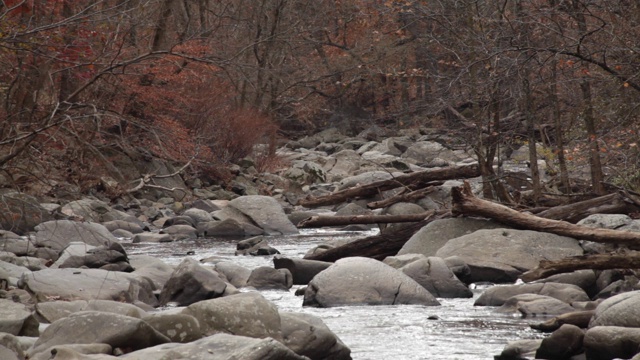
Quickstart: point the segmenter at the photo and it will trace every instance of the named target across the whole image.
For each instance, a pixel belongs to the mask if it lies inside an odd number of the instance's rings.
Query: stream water
[[[302,298],[294,295],[298,285],[288,291],[262,291],[263,295],[285,311],[309,313],[320,317],[335,334],[351,349],[353,360],[370,360],[397,359],[406,360],[429,359],[491,359],[500,353],[509,340],[539,338],[543,336],[529,328],[530,323],[543,321],[544,319],[527,319],[495,313],[492,307],[473,307],[474,300],[481,292],[482,288],[474,289],[475,295],[473,299],[438,299],[442,305],[434,307],[414,306],[358,306],[327,308],[314,308],[302,307]],[[273,266],[272,257],[234,256],[236,241],[212,239],[200,239],[196,241],[153,244],[125,244],[129,254],[143,254],[155,256],[172,265],[176,265],[187,255],[197,260],[212,257],[228,260],[249,268],[261,266]],[[269,244],[288,257],[301,257],[311,248],[330,239],[343,238],[361,238],[371,233],[350,233],[316,230],[303,232],[299,235],[268,238]]]

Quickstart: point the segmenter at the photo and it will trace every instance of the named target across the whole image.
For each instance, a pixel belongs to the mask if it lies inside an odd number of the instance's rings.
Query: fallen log
[[[621,191],[590,199],[569,204],[556,206],[540,212],[536,215],[548,219],[562,220],[573,223],[576,223],[592,214],[620,214],[640,211],[640,208],[630,194]]]
[[[324,216],[320,215],[307,218],[298,223],[297,227],[302,228],[312,228],[328,226],[339,226],[355,224],[367,224],[390,223],[416,222],[421,221],[433,215],[436,212],[432,210],[423,213],[415,214],[389,215],[364,215],[342,216]]]
[[[371,202],[367,204],[367,208],[374,209],[383,208],[394,204],[400,202],[412,202],[419,199],[426,197],[430,193],[436,190],[433,183],[431,185],[425,188],[409,192],[408,193],[404,192],[389,198],[383,200]],[[439,182],[438,185],[442,185],[442,182]]]
[[[479,166],[476,164],[462,166],[433,169],[401,175],[391,179],[378,181],[368,184],[339,191],[323,196],[306,198],[298,201],[298,204],[306,207],[313,207],[327,205],[331,205],[343,202],[351,198],[370,196],[377,194],[381,192],[403,186],[409,186],[415,189],[421,188],[433,181],[455,179],[470,178],[480,176]]]
[[[323,252],[304,257],[305,259],[332,262],[342,258],[356,256],[368,257],[380,260],[382,260],[388,256],[395,256],[412,235],[432,221],[450,216],[450,212],[441,212],[435,213],[431,216],[417,223],[405,226],[388,233],[384,232],[378,235],[370,236],[335,248],[329,249]]]
[[[621,254],[598,254],[570,257],[554,261],[542,260],[537,267],[522,274],[520,277],[524,282],[530,282],[536,280],[545,278],[555,274],[564,273],[585,269],[603,270],[610,269],[640,269],[640,253],[634,251]]]
[[[465,182],[463,186],[452,188],[452,215],[462,215],[486,217],[515,228],[553,233],[558,235],[597,242],[640,246],[640,233],[605,229],[600,229],[577,225],[568,222],[544,218],[529,214],[522,213],[502,205],[475,197],[472,192],[469,183]]]

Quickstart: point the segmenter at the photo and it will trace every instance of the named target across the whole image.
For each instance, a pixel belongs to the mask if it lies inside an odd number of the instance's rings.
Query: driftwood
[[[528,282],[548,277],[556,274],[570,272],[577,270],[588,269],[600,270],[611,269],[640,269],[640,253],[634,251],[621,254],[598,254],[570,257],[554,261],[544,260],[540,261],[539,266],[522,274],[520,277],[523,281]]]
[[[338,226],[356,224],[367,224],[390,223],[416,222],[421,221],[433,215],[436,212],[432,210],[423,213],[417,214],[387,215],[364,215],[342,216],[313,216],[302,221],[296,226],[302,228],[309,228],[329,226]]]
[[[537,213],[537,216],[549,219],[562,220],[575,223],[593,214],[614,213],[627,213],[640,211],[640,207],[636,197],[626,192],[621,191],[614,193],[586,200],[564,205],[556,206]]]
[[[410,237],[420,229],[432,221],[450,216],[450,212],[441,212],[432,214],[432,216],[417,223],[398,228],[391,233],[382,232],[381,234],[360,239],[347,244],[305,257],[305,259],[333,262],[339,259],[347,257],[356,256],[368,257],[381,260],[388,256],[395,256]]]
[[[324,196],[307,198],[299,201],[298,204],[307,207],[313,207],[327,205],[331,205],[343,202],[351,198],[371,196],[381,192],[403,186],[411,187],[415,189],[421,188],[433,181],[476,177],[481,175],[477,163],[469,165],[428,170],[406,174],[387,180],[378,181],[368,184],[339,191]]]
[[[371,202],[367,204],[367,207],[371,209],[383,208],[394,204],[400,202],[412,202],[419,199],[423,198],[430,193],[436,190],[435,184],[430,184],[432,185],[424,188],[406,193],[403,188],[403,190],[401,193],[389,198],[383,200]]]
[[[640,233],[622,231],[606,229],[597,229],[573,224],[568,222],[544,218],[529,214],[522,213],[502,205],[475,197],[467,181],[463,186],[452,188],[452,214],[457,215],[464,215],[486,217],[515,228],[539,231],[586,240],[603,243],[609,243],[629,245],[640,245]]]

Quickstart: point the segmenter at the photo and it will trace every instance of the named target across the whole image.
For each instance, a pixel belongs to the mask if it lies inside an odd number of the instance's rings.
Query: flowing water
[[[491,359],[502,351],[508,341],[522,339],[540,338],[541,334],[529,329],[529,323],[540,322],[545,319],[527,319],[494,313],[494,308],[473,306],[474,300],[483,289],[475,289],[474,299],[439,299],[442,305],[433,307],[405,305],[395,306],[357,306],[326,308],[314,308],[302,307],[302,298],[294,295],[297,286],[288,291],[261,291],[263,295],[277,305],[280,310],[309,313],[320,317],[335,334],[351,349],[353,360],[370,360],[397,359],[406,360],[429,359]],[[186,255],[198,260],[211,257],[232,261],[249,268],[261,266],[273,266],[272,257],[234,256],[236,241],[209,239],[201,239],[196,241],[153,244],[126,244],[129,254],[145,254],[157,257],[172,265],[177,265]],[[299,235],[268,238],[269,244],[288,257],[301,257],[311,248],[330,239],[343,238],[361,238],[372,233],[347,233],[314,230],[306,231]]]

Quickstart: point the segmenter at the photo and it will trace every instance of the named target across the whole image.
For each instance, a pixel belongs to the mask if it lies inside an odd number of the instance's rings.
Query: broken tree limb
[[[475,197],[472,192],[469,184],[465,181],[463,186],[452,188],[452,214],[457,215],[465,215],[486,217],[515,228],[553,233],[558,235],[597,242],[630,245],[640,245],[640,233],[605,229],[599,229],[576,225],[568,222],[544,218],[529,214],[522,213],[502,205]]]
[[[302,221],[296,226],[302,228],[312,228],[328,226],[339,226],[355,224],[367,224],[390,223],[415,222],[421,221],[433,215],[436,212],[432,210],[423,213],[417,214],[387,215],[364,215],[342,216],[313,216]]]
[[[524,282],[528,282],[548,277],[555,274],[564,273],[585,269],[603,270],[610,269],[640,269],[640,253],[634,251],[621,254],[598,254],[570,257],[554,261],[541,260],[539,266],[524,273],[520,277]]]
[[[368,184],[339,191],[333,193],[328,195],[317,197],[312,197],[300,200],[297,204],[307,207],[313,207],[327,205],[331,205],[343,202],[351,198],[369,196],[388,190],[403,186],[410,186],[414,188],[421,188],[433,181],[454,179],[469,178],[480,176],[479,168],[477,164],[461,166],[433,169],[401,175],[391,179],[378,181]]]
[[[449,212],[440,211],[442,212],[435,213],[430,217],[414,224],[410,224],[388,233],[384,232],[378,235],[371,236],[351,242],[347,244],[305,257],[306,259],[333,262],[342,258],[356,256],[368,257],[381,260],[388,256],[395,256],[410,237],[420,229],[432,221],[450,216]]]
[[[640,207],[636,204],[635,200],[623,191],[569,204],[556,206],[538,213],[537,216],[549,219],[562,220],[575,223],[593,214],[629,213],[630,212],[639,211]]]
[[[433,186],[437,184],[432,184],[425,188],[409,192],[403,192],[392,197],[383,200],[371,202],[367,204],[367,207],[371,209],[383,208],[394,204],[400,202],[412,202],[419,199],[423,198],[430,193],[437,189]],[[439,181],[437,185],[441,185],[443,183]]]

